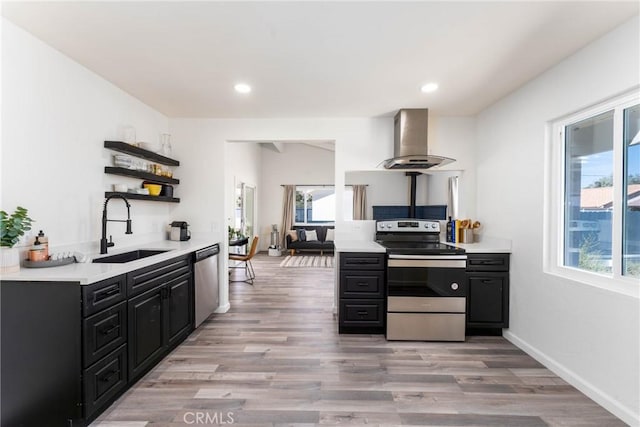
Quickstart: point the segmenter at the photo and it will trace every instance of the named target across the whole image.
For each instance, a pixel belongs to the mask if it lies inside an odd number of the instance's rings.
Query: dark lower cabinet
[[[161,285],[129,300],[128,305],[129,327],[128,337],[129,347],[129,375],[132,380],[138,377],[154,364],[161,357],[165,347],[164,337],[167,317],[165,300],[166,286]]]
[[[339,257],[339,298],[338,317],[339,333],[385,333],[385,301],[386,296],[385,275],[385,253],[372,253],[340,252]]]
[[[0,426],[23,427],[62,426],[66,427],[87,426],[118,397],[189,335],[193,329],[194,293],[191,254],[189,254],[85,286],[76,283],[44,282],[1,282],[1,379],[2,407],[0,413]]]
[[[509,254],[469,254],[467,262],[467,274],[469,286],[469,291],[467,299],[467,332],[494,330],[497,334],[509,326]]]
[[[192,294],[192,275],[187,273],[164,284],[151,289],[129,300],[128,305],[129,325],[128,340],[130,348],[129,353],[129,373],[130,379],[134,380],[138,378],[154,365],[172,348],[186,338],[192,329]]]

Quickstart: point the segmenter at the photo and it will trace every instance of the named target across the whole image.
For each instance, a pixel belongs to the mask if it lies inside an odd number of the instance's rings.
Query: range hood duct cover
[[[384,168],[397,170],[408,169],[428,169],[435,166],[441,166],[455,161],[454,159],[438,156],[428,155],[428,109],[400,109],[394,119],[394,157],[383,162]]]

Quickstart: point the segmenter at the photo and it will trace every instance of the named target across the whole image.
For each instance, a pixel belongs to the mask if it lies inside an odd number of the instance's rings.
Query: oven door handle
[[[403,255],[399,255],[389,254],[388,257],[390,259],[400,259],[423,260],[467,260],[467,255],[409,255],[407,254]]]
[[[388,259],[388,269],[397,268],[438,268],[461,269],[466,269],[466,259],[448,259],[431,257],[433,258],[409,258]]]

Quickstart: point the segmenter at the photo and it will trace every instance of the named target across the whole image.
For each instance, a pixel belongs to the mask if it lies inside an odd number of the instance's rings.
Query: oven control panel
[[[376,223],[376,230],[379,232],[408,232],[439,233],[440,231],[440,223],[437,221],[414,219],[404,219],[402,220],[381,220]]]

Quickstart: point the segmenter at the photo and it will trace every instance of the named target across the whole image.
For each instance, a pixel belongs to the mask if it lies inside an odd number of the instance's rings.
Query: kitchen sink
[[[148,257],[163,253],[169,250],[154,250],[140,249],[132,251],[94,259],[92,262],[95,263],[125,263]]]

